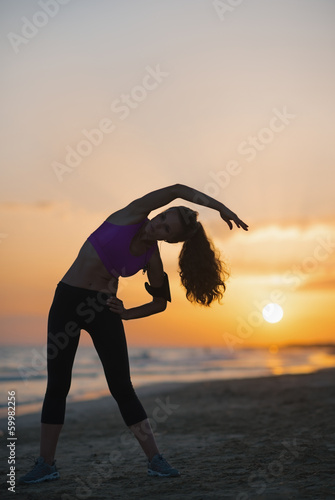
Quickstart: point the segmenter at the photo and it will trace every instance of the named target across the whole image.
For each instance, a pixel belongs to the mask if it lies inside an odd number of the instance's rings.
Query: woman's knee
[[[69,392],[71,384],[71,381],[69,382],[52,381],[52,382],[48,381],[46,390],[46,394],[48,397],[57,398],[66,398]]]
[[[112,395],[115,399],[117,402],[131,399],[136,396],[131,380],[127,380],[129,381],[120,382],[111,384],[109,384],[109,388]]]

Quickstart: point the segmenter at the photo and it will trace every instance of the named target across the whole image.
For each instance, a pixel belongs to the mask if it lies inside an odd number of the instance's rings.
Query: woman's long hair
[[[209,306],[212,302],[216,300],[220,302],[226,289],[225,281],[228,276],[225,266],[220,259],[220,255],[207,235],[201,223],[197,221],[197,217],[198,213],[185,207],[173,207],[177,208],[179,217],[183,228],[183,235],[181,235],[179,241],[183,241],[183,245],[179,257],[179,273],[182,285],[186,288],[186,296],[189,301],[198,303],[202,305]]]

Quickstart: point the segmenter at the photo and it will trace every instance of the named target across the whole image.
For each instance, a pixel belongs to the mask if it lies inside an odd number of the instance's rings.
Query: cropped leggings
[[[90,335],[103,366],[104,371],[110,392],[117,402],[122,416],[127,426],[132,425],[146,419],[147,415],[138,398],[131,383],[128,354],[123,324],[119,315],[110,311],[106,303],[109,294],[71,286],[60,281],[57,287],[52,305],[49,312],[48,323],[47,358],[48,379],[46,392],[42,409],[41,422],[51,424],[64,424],[66,400],[71,384],[72,368],[79,341],[81,328],[86,330]]]

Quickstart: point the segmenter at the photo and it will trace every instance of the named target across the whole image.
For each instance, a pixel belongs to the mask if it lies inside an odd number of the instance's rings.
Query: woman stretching
[[[134,201],[124,208],[110,215],[96,231],[92,233],[82,247],[74,263],[58,284],[48,318],[48,338],[47,347],[48,381],[41,416],[41,431],[40,454],[32,471],[19,479],[20,484],[34,483],[60,478],[54,460],[58,439],[64,422],[66,398],[70,388],[73,362],[78,345],[81,328],[90,334],[102,364],[111,394],[116,400],[125,423],[135,435],[148,460],[148,474],[154,476],[179,476],[178,470],[172,468],[159,452],[147,415],[135,392],[131,382],[126,341],[122,321],[144,317],[164,311],[167,305],[167,301],[171,301],[168,278],[164,271],[157,244],[161,239],[170,243],[184,242],[179,258],[180,277],[188,300],[208,306],[215,300],[221,300],[225,287],[225,270],[197,217],[197,212],[182,206],[169,208],[152,219],[147,218],[150,212],[168,204],[178,198],[217,210],[224,221],[232,228],[232,222],[247,231],[248,226],[220,202],[188,186],[176,184],[152,192]],[[143,268],[147,273],[149,282],[144,285],[152,298],[151,302],[127,310],[121,300],[116,297],[119,276],[126,277],[133,275]]]

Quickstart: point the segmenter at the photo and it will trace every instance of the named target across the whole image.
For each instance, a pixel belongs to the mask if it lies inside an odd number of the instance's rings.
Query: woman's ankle
[[[52,457],[53,458],[49,457],[45,457],[41,455],[44,460],[45,463],[51,466],[55,465],[54,464],[54,458]]]

